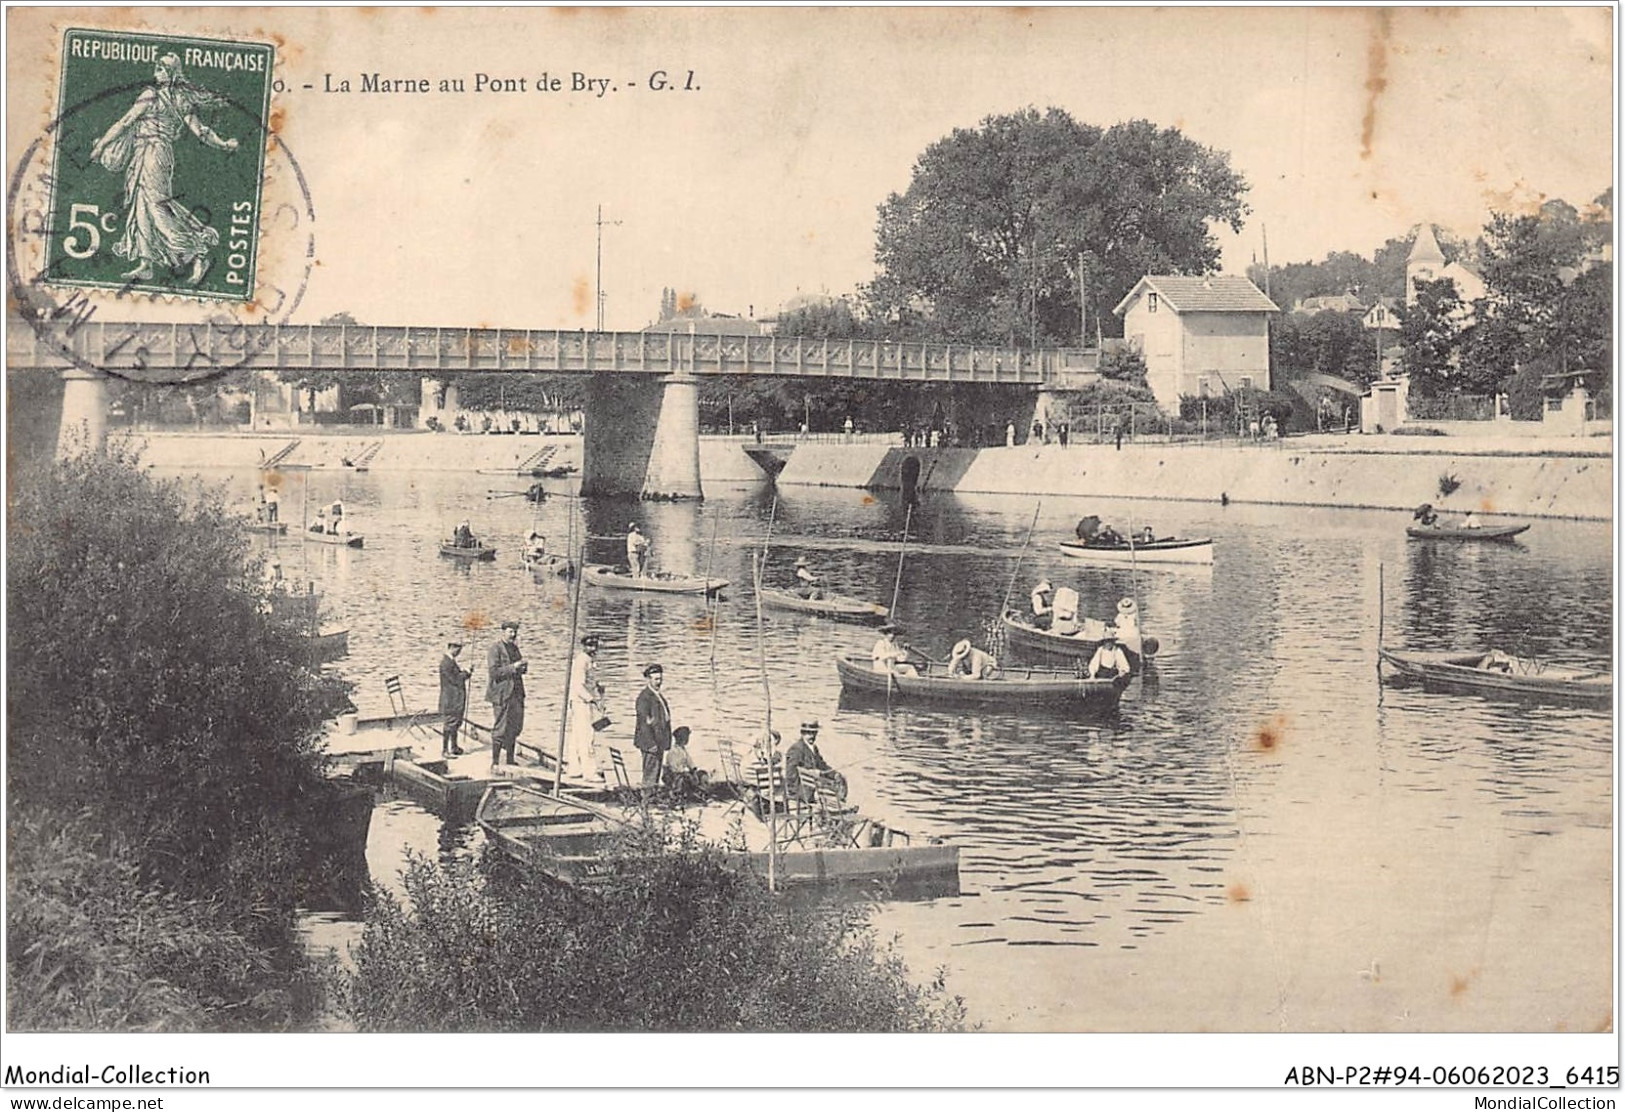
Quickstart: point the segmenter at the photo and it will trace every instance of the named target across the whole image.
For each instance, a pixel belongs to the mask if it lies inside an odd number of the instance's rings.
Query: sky
[[[317,258],[296,320],[313,321],[344,310],[371,324],[592,328],[600,252],[607,328],[639,328],[655,318],[664,286],[695,295],[711,310],[764,317],[798,294],[845,294],[872,277],[876,206],[907,187],[913,162],[930,143],[993,114],[1055,105],[1096,126],[1142,117],[1226,152],[1251,187],[1246,229],[1218,234],[1226,271],[1239,273],[1266,249],[1273,264],[1321,258],[1334,249],[1369,253],[1423,219],[1473,237],[1493,209],[1525,211],[1549,196],[1585,203],[1613,182],[1613,14],[1608,8],[1136,8],[1102,9],[228,9],[9,12],[8,153],[14,166],[34,121],[50,109],[63,27],[117,25],[277,43],[277,131],[310,188]],[[362,73],[398,78],[464,78],[465,93],[359,93]],[[526,79],[526,92],[473,92],[475,74]],[[571,88],[575,74],[608,79],[614,92]],[[664,70],[675,88],[651,91],[650,75]],[[536,91],[542,73],[562,80],[560,90]],[[352,93],[323,91],[349,79]]]

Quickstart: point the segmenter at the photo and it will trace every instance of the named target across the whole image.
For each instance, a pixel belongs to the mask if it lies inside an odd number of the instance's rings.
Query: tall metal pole
[[[596,242],[596,273],[595,277],[596,295],[596,331],[604,331],[604,295],[602,285],[602,230],[605,225],[616,226],[620,225],[620,221],[604,221],[602,214],[602,204],[597,207],[597,214],[595,223],[597,232]]]

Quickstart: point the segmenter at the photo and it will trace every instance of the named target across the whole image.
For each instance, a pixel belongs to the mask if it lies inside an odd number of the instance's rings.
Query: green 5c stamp
[[[274,49],[271,45],[103,30],[69,29],[64,38],[44,281],[55,284],[247,301],[254,295]]]

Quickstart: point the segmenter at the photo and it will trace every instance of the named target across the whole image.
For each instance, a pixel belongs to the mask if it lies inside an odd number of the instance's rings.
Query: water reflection
[[[1322,866],[1308,831],[1374,830],[1393,847],[1394,881],[1445,894],[1488,891],[1507,878],[1451,865],[1425,849],[1442,830],[1497,846],[1556,833],[1609,829],[1613,744],[1607,715],[1378,687],[1379,566],[1385,643],[1415,648],[1492,644],[1570,664],[1612,665],[1610,532],[1605,524],[1540,522],[1518,547],[1407,542],[1402,514],[1168,503],[1155,506],[1156,531],[1220,538],[1212,568],[1094,568],[1064,558],[1056,545],[1092,507],[1083,499],[1046,499],[1030,546],[1033,499],[928,495],[913,511],[894,496],[830,490],[722,489],[702,504],[571,499],[566,483],[544,504],[490,494],[529,482],[463,474],[308,473],[309,505],[340,496],[369,541],[361,551],[278,541],[286,572],[318,580],[334,618],[350,628],[351,657],[342,664],[364,700],[381,701],[383,676],[400,674],[413,706],[434,702],[437,653],[450,631],[467,632],[467,659],[480,664],[502,616],[522,619],[521,647],[532,661],[526,737],[555,734],[569,653],[570,584],[529,575],[518,560],[523,536],[534,526],[557,544],[584,537],[590,561],[623,563],[626,525],[635,519],[652,540],[656,567],[731,579],[724,602],[587,589],[580,600],[579,630],[599,633],[613,744],[627,749],[642,665],[660,660],[676,722],[692,726],[696,758],[713,762],[716,737],[754,737],[766,713],[758,656],[766,663],[776,725],[820,717],[825,755],[851,780],[853,802],[898,828],[951,838],[961,847],[964,896],[922,911],[951,932],[973,976],[996,979],[1003,946],[1133,947],[1222,907],[1237,876],[1268,863],[1311,871]],[[1022,604],[1038,576],[1077,588],[1086,614],[1108,617],[1122,596],[1137,599],[1143,628],[1163,644],[1157,663],[1106,722],[1012,707],[974,712],[842,701],[833,655],[869,651],[873,630],[769,610],[758,646],[750,561],[762,552],[772,515],[765,579],[786,586],[795,557],[804,554],[836,591],[897,605],[906,640],[940,658],[959,637],[978,639],[1007,596]],[[480,837],[397,799],[378,806],[368,853],[374,881],[392,888],[409,849],[440,861],[476,853]],[[492,565],[438,559],[438,536],[462,517],[502,552]],[[486,715],[479,672],[471,688],[474,714]],[[1524,856],[1503,852],[1494,868],[1519,870]],[[255,475],[232,476],[247,502]],[[1607,837],[1583,843],[1606,858]]]

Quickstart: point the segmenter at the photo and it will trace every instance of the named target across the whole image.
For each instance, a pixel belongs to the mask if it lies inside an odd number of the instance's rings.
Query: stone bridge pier
[[[704,498],[700,480],[698,380],[694,374],[681,371],[663,376],[594,373],[590,379],[584,416],[582,494],[689,499]]]

